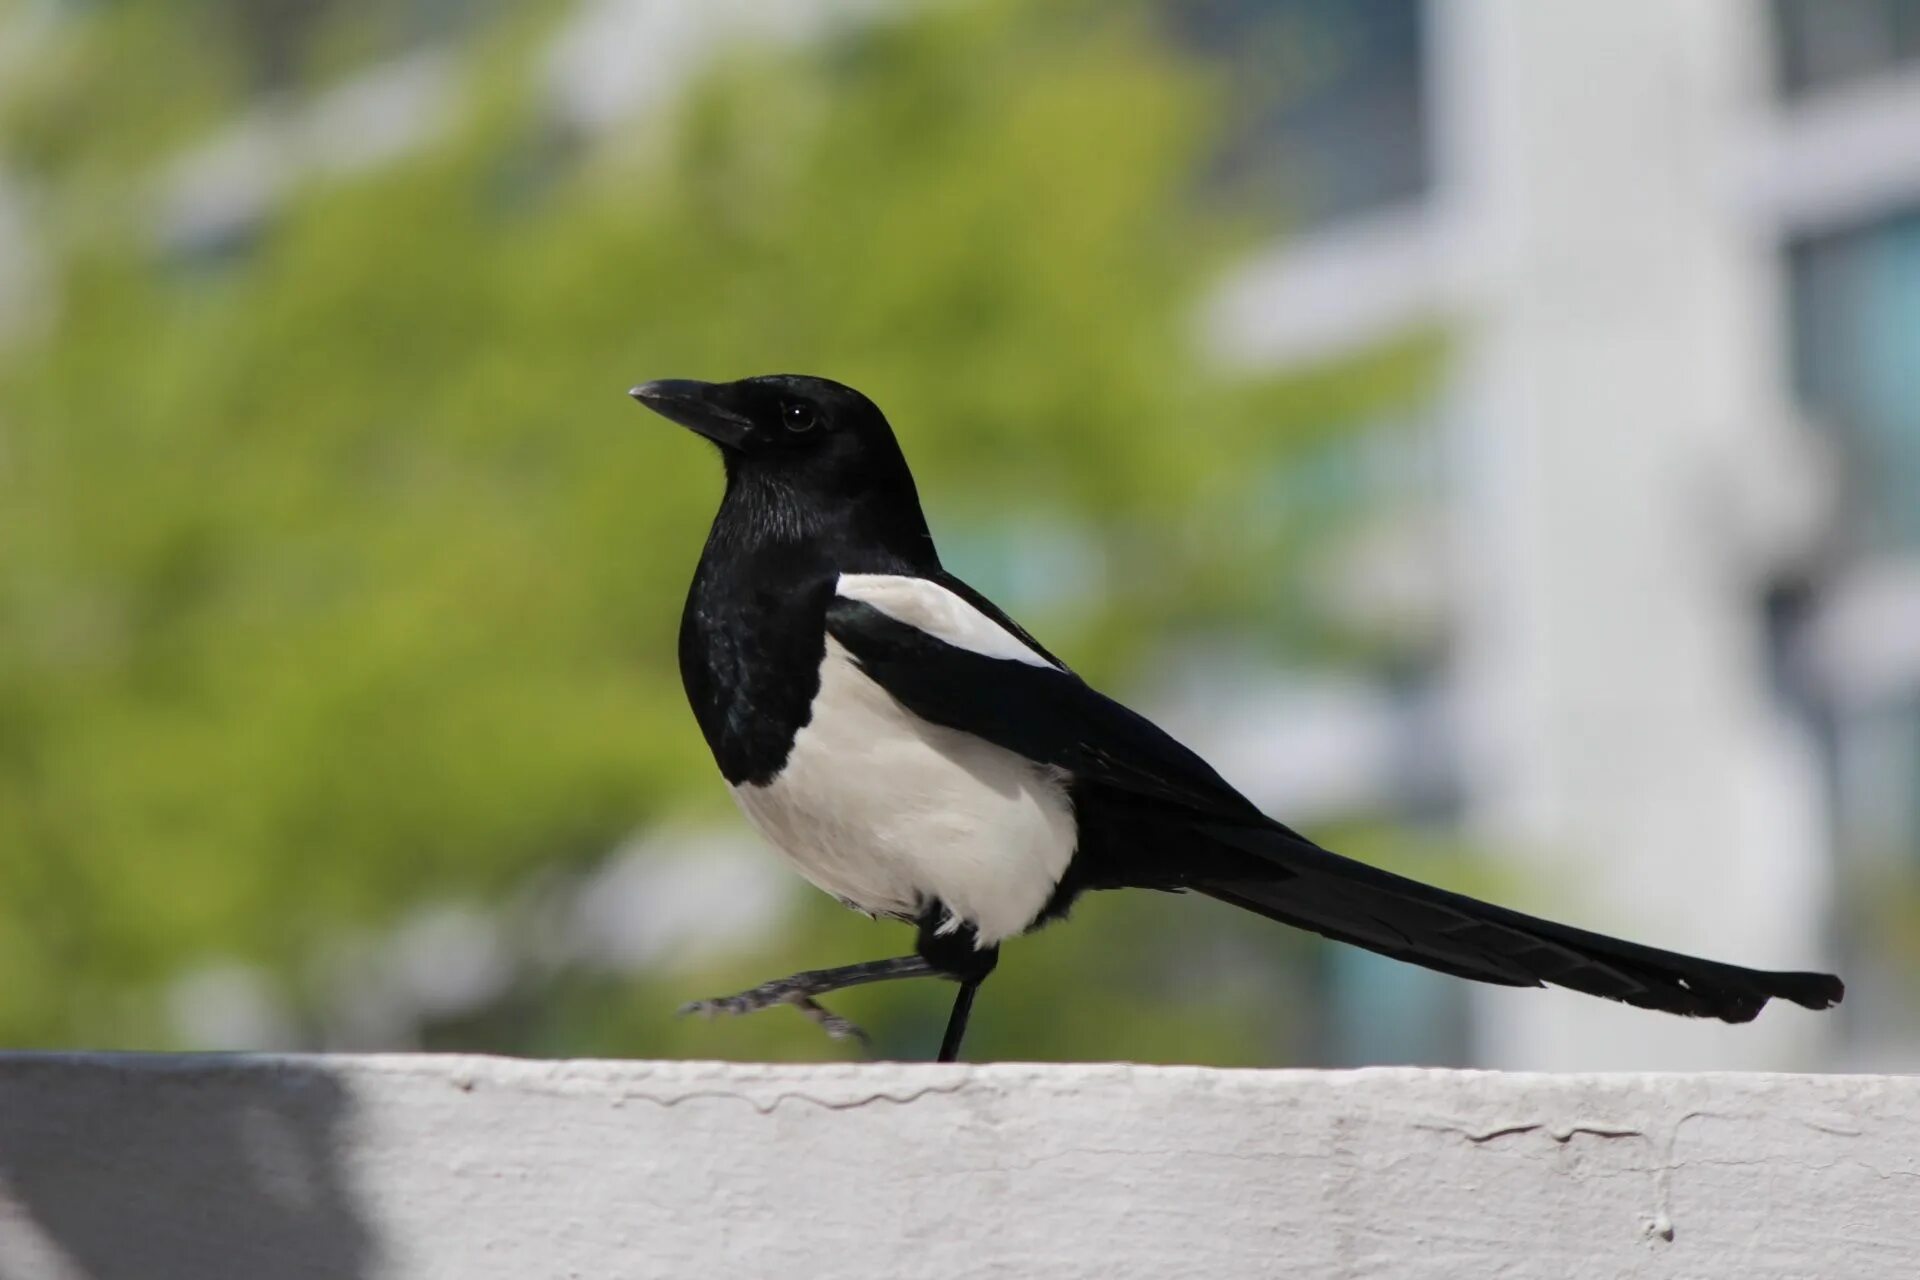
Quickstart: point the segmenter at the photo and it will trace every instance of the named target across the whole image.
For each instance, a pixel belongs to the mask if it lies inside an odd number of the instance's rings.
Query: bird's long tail
[[[1402,877],[1322,849],[1285,828],[1208,824],[1208,848],[1185,886],[1275,920],[1449,974],[1507,986],[1555,985],[1649,1009],[1739,1023],[1753,1019],[1770,998],[1779,997],[1811,1009],[1825,1009],[1841,1001],[1845,988],[1838,977],[1821,973],[1759,971],[1665,951],[1541,919]]]

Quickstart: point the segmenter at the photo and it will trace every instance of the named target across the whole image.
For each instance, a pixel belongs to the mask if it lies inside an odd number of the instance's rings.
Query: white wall
[[[1920,1078],[1776,1076],[1551,1076],[1385,1070],[1333,1073],[1096,1066],[764,1065],[518,1061],[467,1057],[314,1058],[0,1055],[0,1274],[9,1280],[330,1278],[767,1277],[1485,1277],[1911,1278],[1920,1236]]]

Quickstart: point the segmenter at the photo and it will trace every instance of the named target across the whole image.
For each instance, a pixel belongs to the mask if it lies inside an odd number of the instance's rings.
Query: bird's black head
[[[852,388],[824,378],[791,374],[759,376],[726,383],[663,379],[634,387],[629,394],[646,407],[712,441],[721,451],[728,478],[728,495],[715,528],[740,536],[790,539],[830,537],[851,545],[870,544],[917,563],[932,560],[933,552],[910,472],[887,419],[869,399]]]

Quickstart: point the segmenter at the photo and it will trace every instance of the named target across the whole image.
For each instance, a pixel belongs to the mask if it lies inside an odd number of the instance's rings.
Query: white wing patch
[[[946,643],[985,656],[1051,668],[1055,665],[962,597],[932,581],[909,576],[868,574],[843,574],[838,578],[837,595],[866,604],[896,621],[911,626]]]

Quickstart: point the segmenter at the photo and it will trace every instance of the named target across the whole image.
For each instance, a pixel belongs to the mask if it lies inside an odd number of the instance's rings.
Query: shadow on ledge
[[[375,1273],[378,1249],[338,1157],[354,1104],[342,1083],[311,1063],[276,1063],[272,1088],[260,1088],[261,1059],[247,1058],[248,1089],[222,1088],[223,1077],[240,1068],[217,1057],[182,1057],[173,1068],[158,1071],[148,1056],[135,1076],[132,1057],[50,1055],[14,1060],[0,1089],[0,1274],[11,1280],[229,1280],[352,1279]]]

